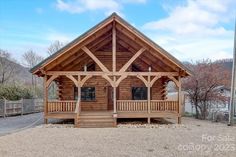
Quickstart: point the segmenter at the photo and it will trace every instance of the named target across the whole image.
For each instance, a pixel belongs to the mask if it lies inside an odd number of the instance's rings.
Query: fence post
[[[5,119],[6,116],[6,99],[4,97],[4,108],[3,115]]]
[[[33,103],[32,101],[33,105],[33,113],[36,113],[35,106],[36,102],[34,97],[33,99]]]
[[[23,102],[24,102],[22,97],[21,102],[21,106],[22,104],[21,111],[21,116],[22,116],[24,111],[24,107]]]

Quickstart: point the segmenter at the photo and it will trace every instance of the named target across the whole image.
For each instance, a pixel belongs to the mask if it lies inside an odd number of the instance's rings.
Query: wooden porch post
[[[45,75],[44,78],[44,123],[47,124],[48,122],[47,116],[48,112],[48,105],[47,107],[48,101],[48,92],[47,79],[47,75]]]
[[[181,124],[181,118],[182,114],[181,116],[182,112],[182,101],[181,86],[181,79],[180,81],[181,77],[179,75],[178,77],[179,84],[178,91],[178,105],[179,103],[178,107],[179,105],[178,112],[178,124]]]
[[[116,72],[116,26],[115,21],[113,21],[112,36],[112,69],[113,73]],[[117,89],[115,84],[116,80],[116,76],[113,76],[113,83],[115,83],[111,86],[113,86],[113,110],[114,124],[116,127],[117,123],[117,111],[116,102],[117,104],[116,99],[117,99],[116,96],[116,89]]]
[[[81,83],[81,79],[80,75],[78,75],[78,79],[77,88],[78,95],[76,96],[78,96],[75,110],[76,115],[75,113],[74,125],[78,127],[79,123],[78,125],[78,120],[81,110],[81,85],[82,87]]]
[[[148,82],[148,88],[147,86],[148,90],[148,96],[147,94],[148,100],[148,116],[149,114],[148,119],[148,123],[149,125],[151,121],[150,118],[151,109],[150,111],[151,107],[150,109],[151,101],[151,82],[150,84],[151,80],[151,77],[150,79],[151,76],[150,77],[151,68],[150,66],[149,68],[148,71],[149,69]]]
[[[77,89],[78,91],[78,98],[77,102],[78,100],[78,106],[79,104],[78,109],[77,113],[80,114],[81,110],[81,85],[82,87],[81,82],[81,78],[79,74],[78,77],[78,83],[79,81]]]

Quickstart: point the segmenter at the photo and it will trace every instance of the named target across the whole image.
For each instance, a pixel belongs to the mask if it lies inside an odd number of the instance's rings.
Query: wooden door
[[[112,86],[108,86],[108,91],[107,95],[108,101],[108,110],[113,110],[113,87]],[[118,99],[119,96],[119,87],[117,87],[116,90],[116,95],[117,101],[119,98]]]

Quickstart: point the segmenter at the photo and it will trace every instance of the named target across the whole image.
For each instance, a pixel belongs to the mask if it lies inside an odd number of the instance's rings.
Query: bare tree
[[[48,51],[47,51],[49,55],[51,55],[58,51],[59,50],[64,46],[64,43],[61,42],[57,40],[55,41],[49,46]],[[57,85],[55,81],[53,81],[49,87],[49,89],[50,95],[54,95],[54,98],[57,92]]]
[[[16,67],[14,63],[10,60],[12,60],[10,53],[5,50],[0,49],[0,84],[3,84],[10,80],[16,71]]]
[[[32,50],[30,50],[28,51],[23,54],[23,58],[24,60],[23,65],[24,65],[29,68],[33,68],[36,65],[43,60],[43,57],[38,55]],[[32,85],[36,91],[37,80],[36,77],[34,77],[33,73],[31,79],[32,83]]]
[[[49,55],[51,55],[58,51],[59,50],[64,46],[64,43],[61,42],[57,40],[55,41],[49,46],[48,51],[47,51]]]
[[[228,99],[224,96],[217,90],[216,91],[217,87],[218,87],[223,85],[228,87],[230,83],[230,71],[226,69],[223,65],[217,62],[212,62],[209,60],[202,60],[204,61],[200,61],[195,64],[188,64],[189,69],[191,69],[194,74],[194,75],[187,78],[183,80],[183,88],[188,94],[189,98],[191,102],[195,107],[196,113],[196,118],[200,118],[205,119],[208,114],[208,111],[210,103],[219,101],[224,102]]]

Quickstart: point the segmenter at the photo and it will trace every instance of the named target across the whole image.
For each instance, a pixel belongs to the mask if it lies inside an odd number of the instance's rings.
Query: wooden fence
[[[32,113],[41,112],[43,111],[43,100],[41,99],[23,99],[16,101],[11,101],[4,99],[0,99],[0,117],[3,117],[16,115],[20,115]]]

